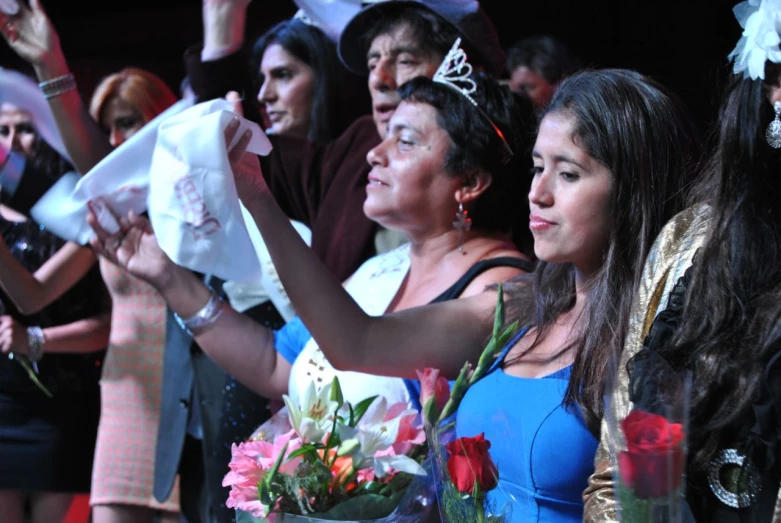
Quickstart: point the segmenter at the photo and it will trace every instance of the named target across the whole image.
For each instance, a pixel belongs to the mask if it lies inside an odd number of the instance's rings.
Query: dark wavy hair
[[[460,35],[456,28],[439,16],[432,12],[428,8],[405,4],[396,11],[390,10],[365,33],[362,38],[362,45],[369,50],[371,42],[380,35],[390,34],[400,27],[406,27],[409,34],[413,35],[422,51],[438,57],[444,57],[450,49],[455,41]],[[469,44],[464,41],[461,45],[466,51],[470,51]],[[479,58],[479,54],[470,52],[469,57]]]
[[[781,214],[781,152],[770,147],[763,135],[775,115],[766,97],[767,86],[760,80],[752,80],[732,75],[723,98],[716,133],[717,145],[695,197],[710,206],[709,232],[704,244],[695,257],[693,277],[686,294],[680,325],[670,342],[658,349],[661,355],[677,369],[685,368],[693,371],[693,380],[689,436],[691,472],[704,475],[728,427],[738,423],[757,398],[763,372],[770,358],[781,346]],[[778,79],[779,68],[771,65],[765,77]]]
[[[313,69],[315,79],[314,98],[310,116],[310,126],[307,139],[315,143],[324,143],[336,138],[359,117],[370,112],[370,101],[364,77],[351,73],[343,66],[338,58],[335,45],[320,29],[296,19],[290,19],[277,24],[261,36],[253,45],[251,63],[255,80],[254,93],[258,92],[264,80],[259,72],[264,52],[270,45],[278,44]]]
[[[402,85],[399,91],[403,100],[430,105],[436,109],[438,125],[448,133],[452,143],[445,162],[447,173],[453,177],[462,176],[479,169],[491,174],[491,184],[482,195],[466,206],[475,228],[513,233],[514,241],[522,251],[529,251],[532,239],[528,229],[528,202],[524,197],[530,186],[531,149],[536,123],[531,103],[526,99],[513,94],[510,89],[480,72],[472,76],[478,89],[471,95],[481,110],[476,109],[468,99],[453,88],[424,77],[418,77]],[[504,145],[492,122],[498,127],[513,153],[509,161],[503,160],[506,156]]]
[[[646,256],[655,238],[665,223],[685,206],[687,185],[701,155],[701,143],[693,121],[680,100],[658,83],[634,71],[610,69],[578,73],[564,80],[557,90],[545,114],[565,114],[574,120],[574,140],[593,158],[609,170],[613,179],[613,192],[609,209],[612,225],[602,267],[589,283],[587,301],[572,342],[560,351],[573,350],[575,356],[565,402],[570,406],[577,404],[589,429],[597,436],[603,411],[603,395],[609,364],[622,348],[628,328],[630,307],[637,288]],[[536,346],[560,316],[571,310],[576,303],[575,270],[571,263],[559,264],[540,261],[528,285],[528,276],[518,281],[523,284],[510,288],[510,306],[522,325],[536,326]]]

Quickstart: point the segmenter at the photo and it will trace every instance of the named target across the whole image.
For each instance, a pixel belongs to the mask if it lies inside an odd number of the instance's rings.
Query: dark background
[[[484,0],[482,4],[495,23],[502,42],[506,47],[524,36],[547,33],[563,39],[587,64],[597,67],[615,67],[632,68],[657,79],[679,94],[689,106],[704,131],[715,116],[719,93],[728,70],[726,57],[740,37],[740,28],[732,13],[735,1],[713,0],[591,0],[537,0],[531,3],[512,0]],[[184,73],[181,57],[186,47],[200,39],[202,34],[201,4],[198,0],[155,2],[150,0],[99,2],[44,0],[44,5],[60,35],[63,48],[79,84],[79,90],[87,99],[102,76],[130,65],[146,68],[161,76],[177,91]],[[292,15],[297,10],[292,0],[254,0],[249,9],[247,35],[252,40],[276,22]],[[0,66],[19,67],[20,61],[5,44],[0,41]]]

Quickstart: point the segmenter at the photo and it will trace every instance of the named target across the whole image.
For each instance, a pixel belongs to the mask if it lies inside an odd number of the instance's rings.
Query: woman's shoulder
[[[699,204],[687,208],[676,215],[664,226],[655,241],[648,256],[647,266],[666,260],[671,263],[690,260],[694,253],[704,242],[711,212],[710,207],[706,204]]]

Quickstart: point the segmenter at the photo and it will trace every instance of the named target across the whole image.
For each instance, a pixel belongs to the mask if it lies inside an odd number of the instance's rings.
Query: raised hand
[[[250,0],[202,0],[202,10],[204,33],[204,50],[208,60],[217,58],[220,54],[237,50],[242,46],[245,37],[246,13]]]
[[[61,49],[58,35],[45,12],[39,0],[30,0],[29,7],[23,2],[19,1],[19,12],[13,16],[0,12],[0,31],[11,48],[22,58],[35,67],[56,67],[60,69],[65,60]]]
[[[239,128],[239,121],[235,118],[226,128],[224,132],[225,143],[228,150],[228,156],[234,176],[238,194],[242,200],[256,196],[267,190],[266,184],[261,171],[258,159],[256,154],[245,152],[253,134],[248,130],[237,140],[235,144],[231,147]],[[234,112],[240,116],[242,115],[241,102],[238,93],[232,91],[226,96],[226,100],[232,103]]]
[[[150,283],[158,289],[162,288],[169,281],[176,266],[164,252],[160,246],[148,220],[130,211],[126,219],[115,216],[121,228],[115,233],[110,233],[102,227],[97,217],[97,213],[108,209],[101,208],[102,203],[92,201],[89,206],[90,210],[87,221],[95,232],[95,236],[91,239],[90,244],[96,253],[135,276]]]

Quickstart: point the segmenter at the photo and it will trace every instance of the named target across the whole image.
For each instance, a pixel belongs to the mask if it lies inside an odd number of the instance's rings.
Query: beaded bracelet
[[[49,99],[69,91],[76,89],[77,85],[76,84],[74,74],[69,73],[64,75],[45,81],[39,83],[39,86],[43,93],[46,99]]]
[[[182,328],[186,330],[190,335],[199,334],[205,331],[215,323],[222,314],[224,309],[224,300],[212,289],[210,289],[211,293],[209,299],[202,309],[192,316],[188,318],[182,318],[176,313],[174,313],[175,318]]]
[[[42,359],[43,355],[43,345],[45,342],[45,337],[42,329],[38,326],[32,326],[27,328],[28,344],[28,348],[27,357],[31,362],[36,363]]]

